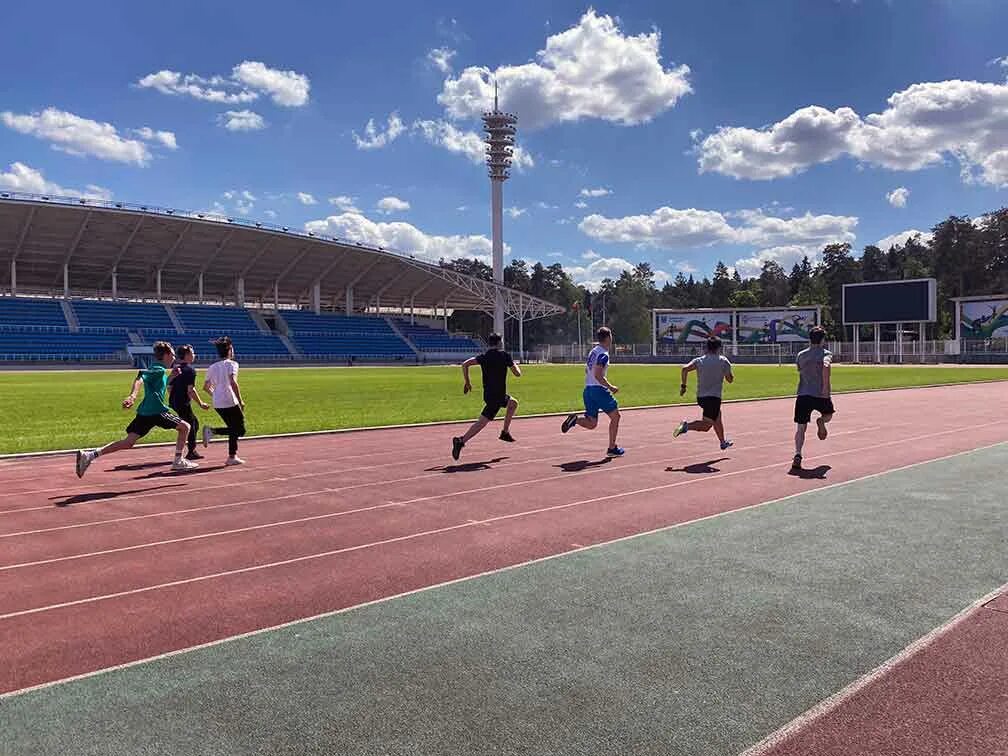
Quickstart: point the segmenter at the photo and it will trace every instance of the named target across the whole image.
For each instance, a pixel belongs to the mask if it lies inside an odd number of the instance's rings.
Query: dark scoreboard
[[[843,324],[900,323],[931,322],[937,319],[936,280],[930,278],[857,284],[847,284],[843,286]]]

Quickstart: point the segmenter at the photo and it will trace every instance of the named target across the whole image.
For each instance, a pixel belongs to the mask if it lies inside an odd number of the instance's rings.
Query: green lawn
[[[476,367],[474,393],[463,397],[460,370],[456,367],[424,367],[420,368],[376,368],[242,369],[240,377],[251,435],[475,418],[482,407]],[[135,373],[129,371],[0,372],[0,453],[38,451],[100,445],[121,436],[132,415],[119,407]],[[875,367],[842,365],[834,369],[834,391],[841,391],[1008,379],[1008,368],[930,367]],[[562,366],[525,366],[522,379],[511,379],[510,390],[521,401],[520,414],[558,412],[580,408],[583,368],[578,365]],[[692,401],[692,393],[678,398],[678,367],[672,366],[614,364],[609,377],[620,387],[619,402],[624,407]],[[737,365],[735,385],[725,387],[726,400],[787,395],[794,390],[796,376],[792,367]],[[156,430],[145,440],[168,441],[171,434]],[[199,415],[216,421],[215,412]]]

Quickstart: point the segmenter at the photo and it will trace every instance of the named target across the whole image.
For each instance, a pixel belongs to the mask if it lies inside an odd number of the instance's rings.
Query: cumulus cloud
[[[821,250],[821,246],[792,244],[776,246],[759,250],[749,257],[737,259],[733,267],[744,277],[758,276],[762,269],[765,262],[770,261],[777,262],[786,272],[790,272],[795,263],[800,262],[802,258],[807,256],[814,265],[817,261]]]
[[[675,270],[688,275],[699,272],[697,268],[687,261],[682,261],[668,260],[669,264],[674,267]]]
[[[149,148],[149,143],[176,149],[177,145],[174,133],[166,131],[156,131],[148,127],[132,130],[133,135],[140,138],[127,138],[121,135],[116,127],[109,123],[96,121],[50,107],[42,111],[29,114],[18,114],[7,111],[0,113],[0,121],[10,129],[49,142],[53,149],[79,156],[91,156],[106,160],[144,166],[153,158]]]
[[[420,134],[426,141],[454,153],[463,155],[475,164],[482,164],[486,159],[486,146],[481,135],[473,131],[464,130],[445,120],[419,120],[413,123],[413,131]],[[513,151],[512,166],[520,172],[534,166],[534,159],[523,147],[516,145]]]
[[[403,212],[410,209],[410,203],[394,196],[388,196],[381,199],[376,203],[376,207],[379,212],[386,215],[398,212]]]
[[[514,206],[510,206],[503,211],[513,219],[515,219],[523,215],[527,212],[527,208],[519,208]]]
[[[469,67],[445,81],[438,100],[450,118],[464,119],[479,117],[493,99],[493,81],[498,82],[507,110],[518,113],[525,127],[535,129],[566,121],[594,118],[625,125],[645,123],[672,107],[683,96],[691,92],[688,66],[663,67],[659,49],[662,34],[657,30],[634,36],[624,34],[617,20],[589,9],[577,25],[547,38],[545,48],[537,53],[534,62],[502,66],[493,71],[486,67]]]
[[[364,130],[364,137],[359,136],[355,131],[353,137],[358,149],[363,150],[381,149],[396,140],[404,132],[405,127],[397,112],[393,112],[388,116],[386,129],[380,131],[376,125],[374,119],[369,119]]]
[[[232,68],[231,75],[227,77],[218,75],[207,77],[164,69],[141,78],[137,83],[137,87],[153,89],[164,94],[191,97],[201,100],[224,104],[242,104],[254,101],[264,94],[270,97],[276,105],[290,107],[301,107],[309,102],[310,82],[307,76],[296,72],[270,68],[261,62],[246,60]]]
[[[448,74],[452,73],[453,69],[451,61],[457,53],[456,50],[445,47],[430,49],[426,55],[427,62],[443,74]]]
[[[435,263],[441,258],[450,259],[460,257],[474,258],[489,263],[491,259],[492,247],[490,239],[481,235],[456,235],[444,236],[428,234],[409,223],[401,222],[375,222],[357,213],[345,213],[309,222],[304,226],[307,231],[355,241],[407,254],[413,254],[419,259]]]
[[[83,189],[66,188],[54,182],[46,180],[42,172],[20,162],[14,162],[9,165],[8,172],[0,171],[0,188],[9,191],[36,194],[104,200],[110,200],[113,193],[107,189],[90,183]]]
[[[909,189],[901,186],[886,194],[886,198],[890,205],[894,207],[901,208],[905,208],[910,193]]]
[[[623,258],[615,257],[605,258],[597,255],[593,258],[588,257],[593,261],[584,266],[565,266],[566,271],[576,283],[591,289],[599,289],[606,278],[616,280],[625,271],[632,271],[637,265]],[[654,270],[655,283],[660,287],[674,278],[664,271]]]
[[[612,194],[612,190],[604,187],[600,187],[596,188],[582,188],[580,192],[580,197],[593,198],[597,198],[607,196]]]
[[[337,196],[331,197],[327,201],[341,212],[359,213],[360,212],[354,205],[356,198],[346,195],[341,195]]]
[[[858,221],[857,217],[807,214],[788,218],[769,216],[758,210],[747,210],[732,214],[734,225],[720,212],[707,210],[661,207],[649,214],[610,218],[597,214],[586,216],[579,225],[580,230],[594,239],[609,243],[631,243],[642,246],[669,249],[708,246],[716,244],[742,244],[764,246],[795,244],[809,245],[836,242],[853,242],[854,236],[853,229]]]
[[[769,179],[792,175],[816,164],[829,162],[846,155],[863,162],[895,170],[919,170],[953,157],[960,162],[963,179],[1001,187],[1008,186],[1008,83],[952,80],[915,84],[888,97],[886,110],[862,117],[848,106],[831,111],[819,106],[806,106],[767,128],[723,127],[697,144],[699,172],[715,172],[739,178]]]
[[[575,201],[574,206],[579,209],[584,209],[588,207],[588,205],[585,201],[581,200],[580,200],[576,202]]]
[[[246,109],[239,111],[228,111],[217,116],[217,124],[230,131],[252,131],[265,129],[267,124],[263,117],[258,113]]]
[[[602,256],[592,250],[588,250],[581,255],[582,259],[589,260],[593,260],[598,259]]]
[[[919,241],[923,244],[927,244],[932,239],[932,233],[915,229],[909,229],[904,231],[894,234],[885,237],[876,242],[875,246],[884,251],[888,251],[892,246],[903,246],[911,238],[919,237]]]
[[[317,200],[312,194],[304,192],[297,192],[297,197],[300,203],[304,205],[313,205],[317,204]]]

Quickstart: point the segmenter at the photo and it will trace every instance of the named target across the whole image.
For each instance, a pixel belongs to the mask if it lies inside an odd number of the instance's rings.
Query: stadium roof
[[[70,198],[0,192],[0,285],[10,290],[16,278],[16,293],[81,297],[112,296],[114,285],[119,298],[160,298],[166,301],[200,301],[215,302],[238,302],[242,288],[244,304],[311,305],[316,283],[323,307],[347,308],[347,289],[353,290],[349,301],[354,310],[405,306],[431,310],[439,308],[492,311],[496,292],[501,291],[508,316],[527,320],[563,313],[565,308],[506,287],[449,270],[402,253],[261,222],[204,213],[86,198]]]

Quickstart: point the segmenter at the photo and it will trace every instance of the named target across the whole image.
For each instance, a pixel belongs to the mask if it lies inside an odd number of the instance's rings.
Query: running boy
[[[800,352],[797,357],[797,367],[799,378],[794,414],[794,420],[797,425],[795,440],[795,452],[792,469],[800,469],[802,464],[802,453],[807,426],[814,410],[820,414],[817,420],[819,440],[825,440],[828,435],[827,424],[832,418],[835,410],[831,397],[831,368],[832,354],[824,348],[825,331],[822,327],[816,326],[810,330],[810,347]]]
[[[721,354],[722,344],[721,339],[716,336],[709,336],[706,345],[706,353],[683,366],[681,372],[680,396],[686,395],[688,374],[693,371],[698,371],[696,403],[702,408],[702,419],[689,422],[685,420],[672,432],[676,438],[690,430],[706,432],[713,428],[720,442],[721,451],[733,446],[733,442],[726,440],[721,415],[723,381],[732,383],[734,379],[731,362]]]
[[[237,456],[238,439],[246,434],[245,421],[243,410],[245,406],[237,380],[239,365],[234,359],[234,349],[230,337],[224,336],[214,342],[220,359],[207,369],[204,390],[212,395],[213,407],[225,422],[225,427],[215,427],[203,426],[203,446],[207,447],[212,436],[216,435],[228,437],[228,455],[226,465],[241,465],[246,463]]]
[[[521,371],[512,358],[504,349],[501,335],[493,332],[488,338],[489,349],[484,353],[465,361],[462,365],[464,382],[463,393],[468,394],[472,388],[468,369],[476,364],[480,365],[483,379],[483,394],[485,406],[480,416],[462,437],[453,437],[452,458],[457,461],[465,444],[495,418],[501,408],[506,408],[504,423],[499,439],[506,442],[515,442],[508,430],[518,406],[518,401],[509,395],[506,389],[507,373],[509,369],[517,377],[521,377]]]
[[[169,379],[169,405],[181,419],[185,420],[190,426],[187,442],[188,452],[185,459],[194,460],[203,458],[196,451],[197,434],[199,427],[199,422],[192,409],[192,401],[197,402],[204,411],[209,409],[209,405],[200,398],[195,388],[196,372],[192,365],[196,357],[192,345],[183,345],[178,350],[177,359]]]
[[[144,397],[132,422],[127,426],[125,438],[98,449],[78,450],[76,457],[76,473],[80,479],[94,460],[101,456],[132,448],[137,441],[156,427],[177,431],[177,443],[172,469],[178,471],[190,470],[199,467],[195,463],[184,459],[182,455],[190,429],[189,424],[171,412],[164,400],[169,376],[168,368],[176,358],[172,346],[166,342],[158,341],[153,346],[155,362],[149,369],[139,371],[134,380],[131,393],[122,402],[123,409],[129,409],[135,404],[140,386],[144,386]]]
[[[563,433],[568,433],[576,424],[590,431],[597,427],[599,411],[604,412],[610,417],[609,432],[609,447],[606,454],[610,457],[622,457],[626,451],[617,445],[617,438],[620,415],[614,394],[618,392],[618,387],[608,382],[609,350],[612,344],[612,331],[607,327],[600,327],[596,335],[597,342],[586,360],[585,386],[583,396],[585,408],[585,416],[581,417],[576,413],[570,414],[564,421],[561,428]]]

